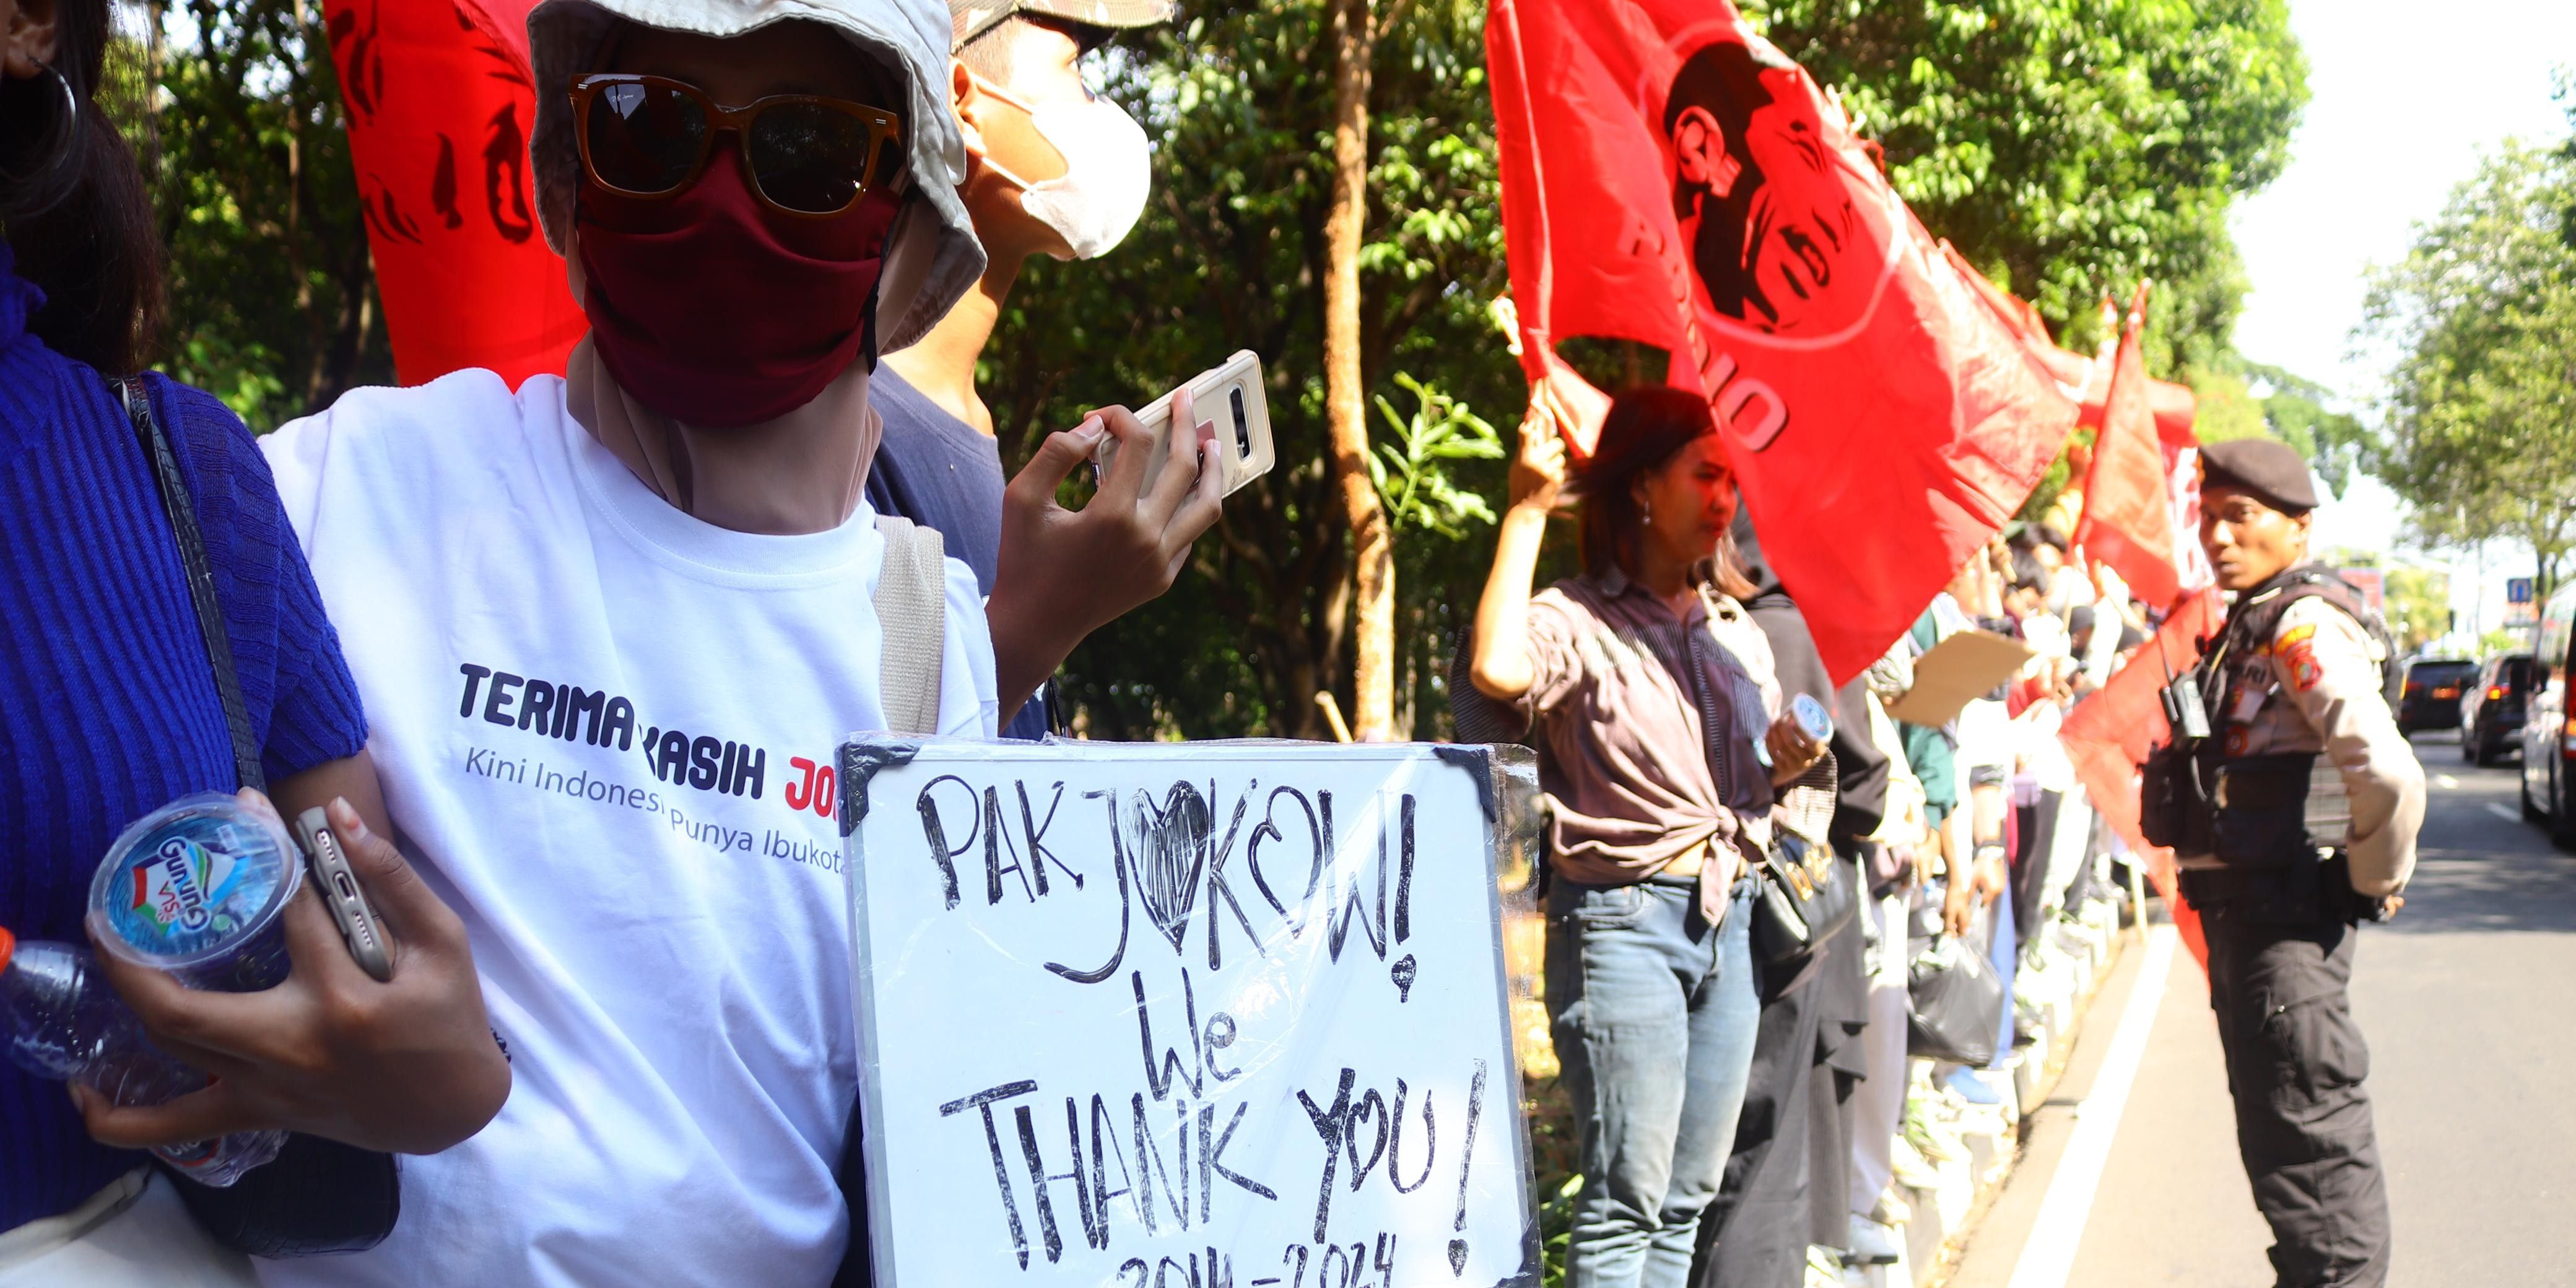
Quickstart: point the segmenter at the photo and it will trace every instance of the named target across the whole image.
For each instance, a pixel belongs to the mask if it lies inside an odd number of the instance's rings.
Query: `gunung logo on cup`
[[[280,915],[300,884],[301,870],[293,844],[271,816],[255,816],[236,799],[216,792],[185,796],[135,821],[111,846],[91,881],[88,918],[101,946],[136,963],[171,971],[192,987],[244,992],[269,986],[288,973]]]
[[[132,867],[134,910],[153,919],[163,928],[195,932],[207,929],[212,919],[211,906],[220,890],[230,886],[235,863],[230,855],[208,849],[182,836],[167,838],[147,860]]]

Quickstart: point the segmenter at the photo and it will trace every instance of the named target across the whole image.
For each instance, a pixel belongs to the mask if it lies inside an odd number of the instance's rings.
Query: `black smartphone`
[[[368,900],[339,840],[329,827],[325,810],[317,807],[303,811],[295,821],[295,831],[307,857],[309,875],[337,926],[354,960],[372,977],[381,982],[390,981],[393,971],[388,942],[381,922]]]

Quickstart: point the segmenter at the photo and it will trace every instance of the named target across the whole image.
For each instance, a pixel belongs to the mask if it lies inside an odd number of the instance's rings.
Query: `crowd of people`
[[[1191,545],[1217,518],[1215,470],[1165,468],[1122,450],[1080,510],[1057,495],[1103,443],[1147,432],[1123,407],[1050,436],[1006,483],[975,364],[1023,263],[1105,253],[1147,200],[1144,137],[1077,67],[1111,30],[1168,16],[1164,0],[545,0],[529,18],[540,109],[530,143],[545,236],[593,324],[566,374],[515,388],[480,370],[405,389],[361,389],[256,441],[217,398],[146,373],[160,331],[160,255],[134,155],[101,110],[110,0],[0,0],[0,923],[22,939],[76,940],[97,856],[130,819],[194,791],[240,790],[291,815],[324,804],[392,932],[387,981],[352,968],[311,899],[289,911],[290,982],[259,995],[181,990],[152,971],[102,962],[155,1041],[218,1078],[164,1105],[119,1105],[0,1064],[0,1284],[862,1282],[856,1091],[840,876],[793,864],[724,867],[664,817],[500,778],[495,738],[535,739],[554,765],[623,780],[638,751],[674,811],[711,787],[708,745],[814,746],[853,729],[989,738],[1049,729],[1045,680],[1086,635],[1170,587]],[[2087,571],[2058,526],[2025,525],[1976,553],[1868,673],[1835,685],[1739,503],[1706,401],[1668,388],[1620,393],[1580,468],[1568,467],[1563,430],[1542,408],[1526,424],[1469,655],[1459,727],[1528,740],[1550,801],[1547,1007],[1581,1131],[1568,1283],[1788,1288],[1816,1267],[1899,1256],[1906,1188],[1956,1161],[1960,1126],[2013,1114],[2015,1063],[2073,988],[2068,963],[2124,897],[2120,848],[2077,788],[2057,728],[2143,637],[2144,617],[2116,582]],[[1928,954],[1989,962],[2008,997],[1977,1065],[1915,1059],[1908,1039],[1909,978]],[[1905,723],[1919,658],[1968,631],[2020,641],[2027,665],[1950,718]],[[142,1165],[135,1151],[261,1128],[296,1134],[279,1161],[215,1193]],[[1552,516],[1571,505],[1582,572],[1543,590],[1532,585]],[[1170,436],[1168,462],[1190,466],[1206,431]],[[174,459],[178,496],[156,482],[156,454]]]
[[[1560,432],[1543,406],[1523,428],[1512,491],[1458,699],[1461,728],[1536,744],[1551,811],[1545,1000],[1580,1139],[1566,1270],[1569,1284],[1779,1288],[1818,1273],[1898,1261],[1911,1212],[1905,1189],[1937,1190],[1940,1164],[1965,1161],[1961,1134],[2018,1120],[2015,1073],[2074,984],[2126,895],[2125,850],[2087,803],[2057,732],[2066,712],[2146,640],[2144,616],[2113,575],[2088,573],[2055,526],[2027,523],[1975,553],[1879,662],[1841,687],[1830,682],[1796,603],[1767,568],[1757,524],[1741,508],[1704,401],[1649,387],[1615,398],[1591,456],[1569,473]],[[1970,945],[2005,987],[1983,1068],[1910,1056],[1909,974],[1946,943]],[[1830,879],[1856,885],[1856,913],[1807,944],[1768,944],[1756,907],[1786,833],[1841,867]],[[1914,663],[1951,635],[1971,631],[2021,643],[2029,655],[2016,674],[1933,725],[1891,719],[1914,686]],[[1531,582],[1550,515],[1572,501],[1582,571],[1533,596]],[[1830,736],[1812,740],[1789,709],[1802,694],[1832,716]]]

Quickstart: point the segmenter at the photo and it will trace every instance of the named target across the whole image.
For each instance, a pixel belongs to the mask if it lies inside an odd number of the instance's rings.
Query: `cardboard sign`
[[[1940,726],[1955,718],[1968,702],[1984,695],[2016,675],[2035,653],[2023,642],[1988,631],[1971,629],[1952,634],[1915,660],[1913,687],[1888,708],[1888,714],[1897,720],[1924,726]]]
[[[1358,1288],[1362,1285],[1537,1285],[1539,1261],[1509,1017],[1497,872],[1527,845],[1528,764],[1484,747],[923,742],[866,736],[842,748],[843,826],[851,895],[871,1251],[878,1288],[1032,1284],[1146,1288]]]

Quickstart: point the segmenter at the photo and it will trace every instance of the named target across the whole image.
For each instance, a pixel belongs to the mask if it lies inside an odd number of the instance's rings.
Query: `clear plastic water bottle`
[[[121,1106],[160,1104],[206,1087],[212,1080],[158,1049],[106,979],[87,948],[59,942],[18,940],[0,927],[0,1038],[12,1063],[43,1078],[80,1081]],[[229,1186],[251,1170],[274,1159],[287,1138],[282,1130],[235,1134],[204,1142],[154,1149],[154,1154],[186,1177],[210,1186]]]

